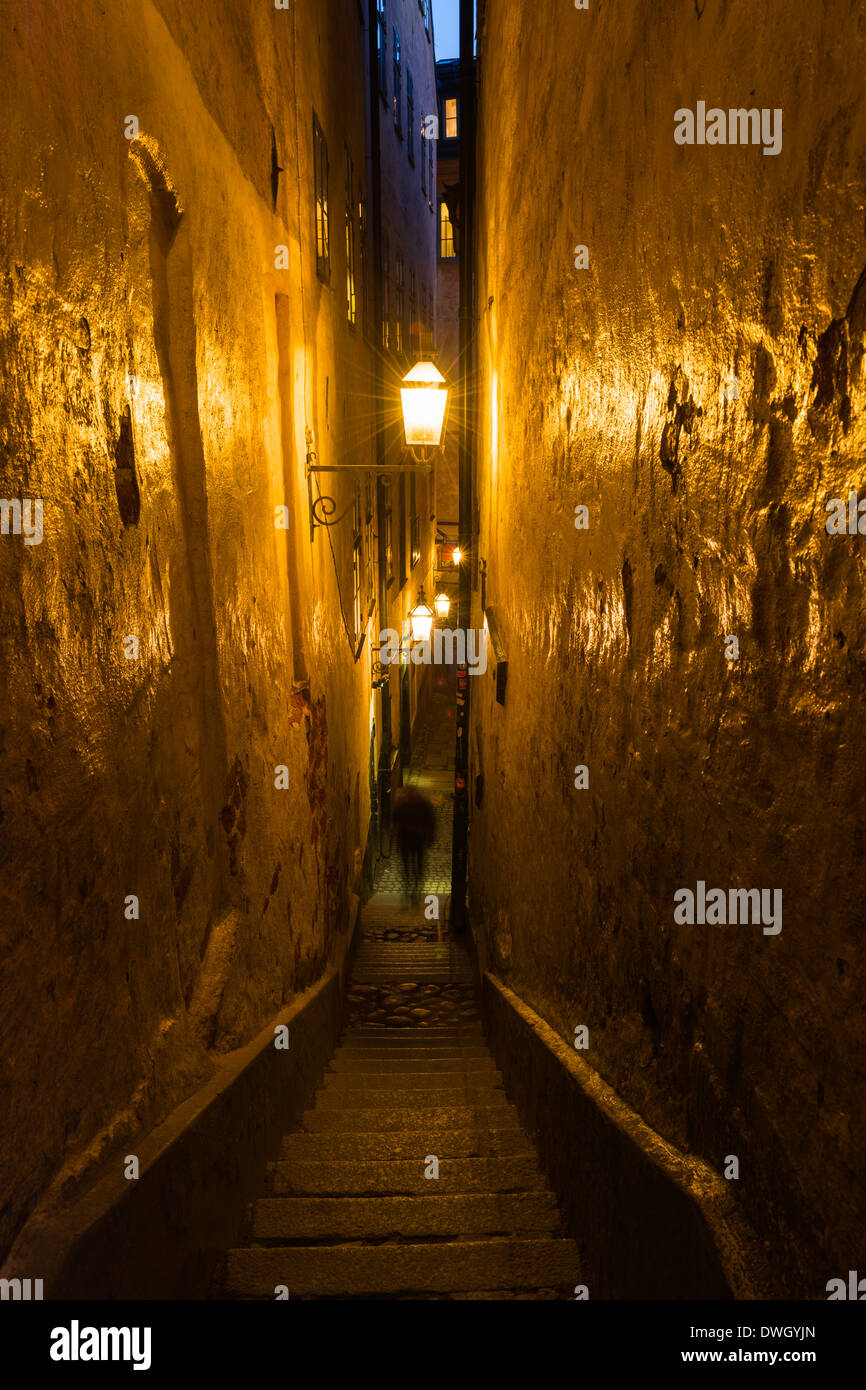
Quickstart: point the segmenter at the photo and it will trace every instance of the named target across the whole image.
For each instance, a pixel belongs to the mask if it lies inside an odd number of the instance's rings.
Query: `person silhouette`
[[[402,861],[406,896],[411,899],[420,895],[423,887],[426,851],[435,839],[436,820],[434,808],[430,802],[416,786],[409,786],[400,789],[395,799],[393,817],[396,838]]]

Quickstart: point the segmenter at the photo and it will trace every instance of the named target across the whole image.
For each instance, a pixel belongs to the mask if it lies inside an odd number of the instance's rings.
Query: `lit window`
[[[417,481],[416,476],[413,472],[410,476],[410,562],[411,568],[415,567],[421,559],[420,530],[420,516],[417,509]]]
[[[346,246],[346,268],[347,318],[350,325],[354,326],[356,322],[355,250],[354,220],[353,167],[352,160],[348,148],[346,148],[346,188],[345,193],[346,201],[345,224]]]
[[[393,97],[395,130],[402,136],[402,76],[400,39],[396,24],[393,28],[393,77],[394,93]]]
[[[447,98],[445,101],[445,138],[450,139],[457,138],[458,134],[458,103],[457,98]]]
[[[454,259],[456,254],[454,243],[453,228],[447,204],[443,199],[440,203],[440,259]]]
[[[385,0],[377,0],[377,43],[378,77],[379,87],[383,96],[387,97],[387,71],[386,48],[386,23]]]
[[[324,280],[328,281],[330,276],[329,220],[328,199],[328,163],[327,144],[315,113],[313,119],[314,151],[315,204],[316,210],[316,246],[317,274]]]

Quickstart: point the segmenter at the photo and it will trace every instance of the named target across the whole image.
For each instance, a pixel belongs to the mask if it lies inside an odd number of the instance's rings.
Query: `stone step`
[[[293,1160],[288,1163],[279,1160],[269,1166],[272,1195],[332,1195],[338,1197],[372,1194],[390,1195],[447,1192],[503,1192],[517,1190],[549,1190],[535,1156],[505,1155],[448,1159],[440,1155],[439,1179],[426,1178],[427,1157],[435,1151],[425,1148],[415,1159],[385,1160]]]
[[[411,1043],[424,1046],[463,1043],[478,1045],[484,1042],[484,1034],[479,1024],[472,1022],[464,1025],[443,1026],[432,1024],[423,1028],[413,1023],[409,1029],[399,1029],[399,1037]],[[342,1039],[341,1045],[353,1042],[362,1042],[366,1044],[377,1041],[388,1043],[393,1041],[398,1032],[392,1025],[356,1025]]]
[[[422,1031],[403,1029],[388,1029],[386,1033],[368,1037],[358,1033],[348,1034],[339,1045],[339,1051],[351,1056],[354,1052],[378,1052],[382,1055],[389,1051],[417,1052],[421,1056],[443,1054],[452,1056],[462,1051],[473,1057],[480,1050],[482,1055],[491,1057],[491,1050],[480,1032],[469,1037],[439,1038]]]
[[[428,1023],[424,1029],[417,1027],[416,1037],[447,1042],[466,1037],[480,1038],[484,1036],[480,1020],[476,1015],[464,1022],[442,1023]],[[354,1023],[346,1037],[373,1037],[386,1038],[393,1037],[393,1029],[390,1023]]]
[[[556,1202],[551,1192],[532,1192],[443,1195],[432,1194],[408,1197],[280,1197],[259,1199],[253,1205],[252,1240],[260,1243],[326,1239],[335,1241],[398,1238],[448,1237],[462,1235],[509,1235],[521,1233],[552,1234],[560,1231],[560,1218]]]
[[[517,1112],[509,1103],[503,1102],[491,1106],[486,1105],[396,1109],[386,1106],[352,1109],[322,1107],[305,1112],[301,1121],[302,1130],[309,1133],[342,1131],[351,1132],[415,1130],[419,1128],[434,1130],[438,1128],[476,1129],[517,1123]]]
[[[451,1076],[466,1075],[473,1078],[487,1076],[500,1080],[500,1074],[491,1058],[475,1057],[463,1058],[458,1055],[452,1058],[437,1058],[415,1057],[393,1058],[386,1052],[380,1057],[364,1058],[348,1057],[339,1051],[331,1060],[326,1076],[355,1076],[367,1078],[364,1084],[369,1084],[374,1077],[384,1085],[391,1084],[389,1078],[396,1076]]]
[[[347,1060],[361,1062],[378,1069],[385,1058],[397,1063],[433,1061],[460,1066],[463,1062],[482,1062],[493,1066],[493,1060],[487,1048],[469,1049],[432,1049],[428,1052],[396,1047],[340,1051],[337,1055]]]
[[[378,1106],[408,1110],[418,1108],[421,1114],[425,1108],[443,1108],[462,1105],[495,1105],[501,1100],[507,1100],[504,1090],[485,1080],[478,1084],[466,1083],[450,1084],[434,1077],[429,1085],[418,1085],[415,1081],[398,1086],[394,1083],[385,1087],[372,1087],[363,1085],[351,1079],[347,1081],[329,1078],[317,1092],[314,1105],[315,1110],[343,1108],[352,1110],[373,1108]]]
[[[408,1292],[441,1292],[508,1289],[567,1288],[579,1283],[579,1265],[575,1243],[564,1238],[534,1238],[529,1237],[415,1244],[388,1242],[376,1245],[343,1244],[326,1246],[254,1247],[229,1251],[225,1286],[229,1298],[273,1298],[277,1286],[286,1285],[290,1296],[360,1297]]]
[[[285,1161],[342,1160],[393,1161],[403,1159],[417,1159],[418,1154],[435,1153],[440,1159],[501,1154],[535,1158],[534,1151],[524,1132],[516,1123],[483,1130],[418,1129],[395,1132],[367,1131],[359,1133],[296,1133],[285,1136],[281,1142],[280,1158]]]

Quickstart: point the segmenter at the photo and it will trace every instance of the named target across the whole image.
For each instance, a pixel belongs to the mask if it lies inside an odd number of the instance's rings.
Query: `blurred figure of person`
[[[410,900],[421,895],[423,889],[425,854],[435,837],[436,821],[434,808],[431,803],[416,786],[409,786],[400,789],[395,799],[393,810],[393,822],[398,846],[403,863],[405,890]]]

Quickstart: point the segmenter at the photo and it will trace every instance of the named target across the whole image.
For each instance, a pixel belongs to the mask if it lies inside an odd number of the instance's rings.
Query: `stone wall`
[[[369,348],[346,327],[344,143],[366,179],[365,33],[359,6],[304,0],[286,9],[234,0],[204,9],[176,0],[117,0],[105,7],[32,2],[0,16],[2,143],[0,153],[0,496],[43,500],[44,538],[36,545],[13,533],[0,536],[2,783],[0,1162],[0,1255],[40,1198],[69,1200],[102,1164],[112,1165],[216,1068],[219,1054],[238,1048],[341,953],[349,921],[349,896],[368,830],[369,644],[356,664],[344,626],[352,623],[351,531],[310,534],[304,457],[370,459]],[[330,147],[331,283],[316,278],[312,115],[315,110]]]
[[[863,544],[859,536],[826,534],[827,502],[863,485],[864,407],[866,103],[862,83],[866,37],[859,5],[732,1],[566,5],[554,22],[527,0],[487,6],[481,41],[478,286],[480,550],[510,663],[506,706],[497,705],[490,680],[473,687],[475,771],[484,771],[484,799],[471,824],[471,894],[483,960],[566,1039],[588,1027],[587,1061],[659,1133],[721,1172],[738,1156],[737,1197],[768,1246],[776,1293],[825,1298],[825,1281],[863,1263],[866,1000],[862,948],[864,757],[859,728],[864,687]],[[696,106],[782,110],[782,150],[765,155],[762,145],[676,144],[675,112]],[[762,925],[678,925],[674,893],[712,887],[782,890],[783,930],[766,935]]]

